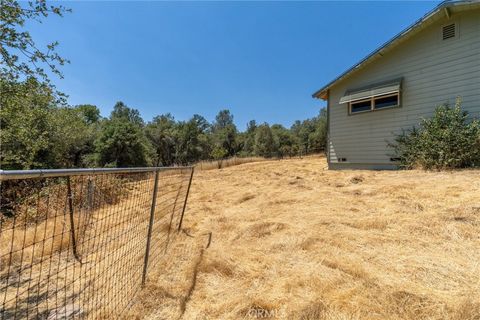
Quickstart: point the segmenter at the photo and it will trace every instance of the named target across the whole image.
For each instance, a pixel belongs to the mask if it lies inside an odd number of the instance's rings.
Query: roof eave
[[[445,14],[450,14],[448,8],[464,4],[478,3],[480,0],[463,0],[453,1],[445,0],[421,18],[395,36],[390,40],[368,55],[358,63],[344,72],[326,85],[312,94],[312,97],[325,100],[328,98],[327,92],[330,87],[347,76],[355,70],[362,67],[367,62],[377,56],[382,56],[382,52],[396,44],[399,40],[404,38],[408,34],[422,26],[427,21],[440,12],[445,12]]]
[[[320,90],[316,92],[311,96],[314,98],[319,98],[317,99],[327,100],[328,98],[328,89],[324,90]]]

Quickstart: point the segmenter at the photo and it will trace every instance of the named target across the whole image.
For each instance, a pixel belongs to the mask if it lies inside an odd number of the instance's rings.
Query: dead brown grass
[[[71,225],[66,191],[57,184],[51,184],[59,193],[43,188],[38,194],[37,201],[26,201],[19,206],[18,215],[0,223],[0,276],[1,314],[6,318],[31,318],[66,319],[74,316],[95,319],[114,318],[134,299],[141,286],[141,279],[144,263],[147,231],[150,214],[153,180],[153,174],[136,179],[125,179],[117,192],[121,195],[114,202],[109,196],[113,189],[105,187],[105,181],[99,180],[95,184],[101,187],[94,189],[95,201],[88,207],[82,203],[86,195],[76,188],[72,196],[74,208],[73,218],[77,252],[76,260],[73,256],[73,242],[71,236]],[[184,194],[190,172],[162,172],[159,177],[160,188],[157,194],[149,260],[151,268],[175,240],[176,232],[171,230],[178,225],[183,201],[180,193]],[[34,206],[52,204],[50,210]],[[38,214],[28,219],[27,210]]]
[[[255,162],[266,161],[267,159],[260,157],[234,157],[226,159],[207,161],[202,161],[196,164],[195,168],[199,170],[205,170],[220,169],[238,165],[242,164]]]
[[[234,319],[257,318],[310,319],[480,319],[480,170],[445,172],[403,171],[327,171],[324,157],[311,158],[251,163],[213,171],[198,171],[195,176],[184,225],[194,235],[211,229],[213,238],[210,248],[204,251],[194,245],[199,238],[182,237],[158,269],[159,275],[151,279],[142,303],[135,310],[137,317],[151,319]]]

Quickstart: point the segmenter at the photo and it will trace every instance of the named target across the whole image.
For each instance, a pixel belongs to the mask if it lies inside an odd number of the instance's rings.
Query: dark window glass
[[[367,111],[371,110],[371,100],[366,100],[368,101],[356,102],[352,102],[351,105],[351,113],[361,112],[363,111]]]
[[[394,95],[394,96],[385,97],[381,97],[375,98],[375,109],[379,109],[391,107],[399,105],[398,104],[398,95]]]

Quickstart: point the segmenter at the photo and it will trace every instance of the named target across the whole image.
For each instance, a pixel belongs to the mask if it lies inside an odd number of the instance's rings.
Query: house
[[[393,169],[397,167],[397,162],[388,143],[394,141],[395,135],[418,124],[422,118],[431,117],[436,106],[447,102],[453,104],[458,96],[462,98],[462,107],[474,117],[480,116],[480,1],[476,0],[444,1],[423,17],[345,72],[313,94],[314,98],[327,100],[328,128],[328,139],[327,156],[330,169]]]

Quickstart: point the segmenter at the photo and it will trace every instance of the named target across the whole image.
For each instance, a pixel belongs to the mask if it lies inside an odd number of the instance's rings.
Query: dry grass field
[[[220,169],[238,165],[242,164],[256,162],[265,161],[268,159],[261,157],[233,157],[228,159],[216,160],[202,161],[196,164],[195,167],[196,170],[205,170]]]
[[[187,232],[180,234],[149,282],[140,302],[130,311],[139,318],[154,319],[251,319],[268,317],[282,319],[480,319],[480,171],[471,170],[448,172],[400,171],[327,171],[325,158],[312,158],[250,163],[224,169],[197,172],[192,187],[184,226]],[[210,246],[206,250],[207,232],[213,233]]]
[[[71,178],[72,190],[73,230],[67,204],[67,188],[57,180],[40,181],[24,192],[24,200],[14,204],[15,218],[5,219],[2,215],[0,221],[0,319],[116,319],[127,307],[141,288],[154,181],[155,176],[152,172],[122,176],[102,175],[88,177],[80,176]],[[165,170],[159,174],[158,182],[161,187],[156,194],[156,207],[149,254],[149,264],[152,269],[176,235],[191,170]],[[88,185],[92,186],[89,197]]]

